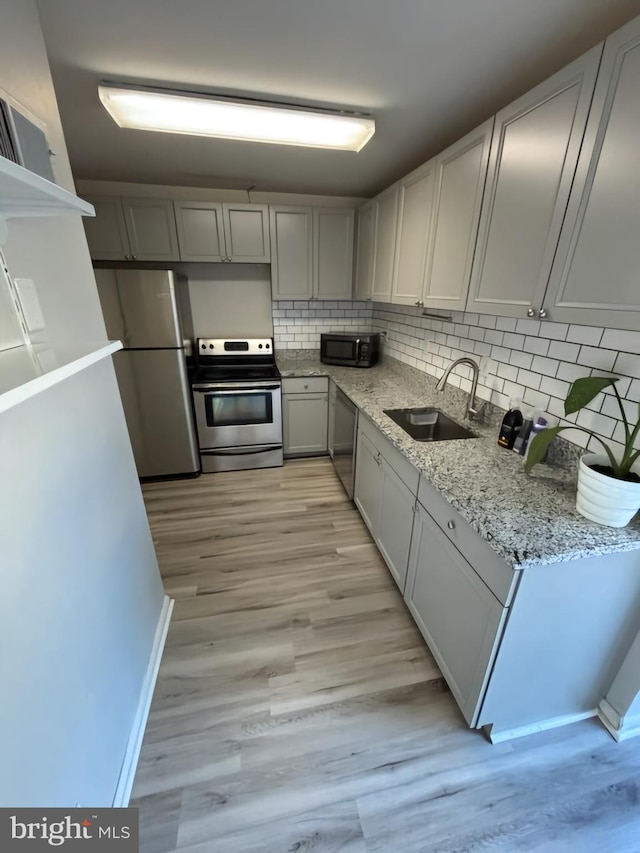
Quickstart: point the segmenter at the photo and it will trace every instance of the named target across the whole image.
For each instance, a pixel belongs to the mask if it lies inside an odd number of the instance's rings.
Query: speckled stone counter
[[[508,563],[518,569],[609,553],[638,549],[638,566],[640,570],[640,515],[625,529],[613,529],[589,522],[575,511],[576,469],[537,465],[530,476],[525,473],[522,458],[497,446],[497,426],[464,421],[463,417],[466,394],[450,386],[442,393],[437,391],[432,377],[392,359],[369,369],[340,368],[323,364],[315,357],[276,355],[282,377],[324,375],[332,377],[340,388],[492,547]],[[478,433],[478,438],[430,443],[416,442],[385,414],[384,409],[434,405]]]

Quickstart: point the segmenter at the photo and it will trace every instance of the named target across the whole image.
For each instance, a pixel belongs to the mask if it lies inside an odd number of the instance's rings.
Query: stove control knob
[[[214,349],[214,345],[213,344],[209,344],[209,348],[212,349]]]
[[[264,346],[266,346],[266,349],[269,349],[270,348],[270,344],[268,343]]]
[[[261,345],[260,343],[258,346],[259,349],[262,349],[263,347],[262,343]]]
[[[201,346],[202,349],[206,349],[206,344],[203,343]]]

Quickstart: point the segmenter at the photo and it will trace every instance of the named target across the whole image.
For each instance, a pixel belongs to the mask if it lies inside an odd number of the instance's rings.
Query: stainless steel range
[[[192,383],[202,473],[283,466],[281,379],[276,365],[272,339],[232,340],[198,338],[197,343],[197,367]]]

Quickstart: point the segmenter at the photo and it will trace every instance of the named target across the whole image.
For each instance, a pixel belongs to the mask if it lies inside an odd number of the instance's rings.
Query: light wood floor
[[[426,853],[430,851],[572,851],[640,851],[640,743],[618,744],[593,720],[496,746],[467,728],[354,506],[348,502],[327,459],[292,462],[281,469],[202,476],[199,480],[147,485],[144,492],[166,590],[176,602],[131,802],[140,808],[142,850],[151,853],[294,853]]]

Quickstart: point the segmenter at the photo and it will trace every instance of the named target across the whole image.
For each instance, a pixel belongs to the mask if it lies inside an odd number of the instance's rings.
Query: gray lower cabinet
[[[380,436],[380,447],[376,446],[370,438],[372,427],[365,422],[364,429],[360,428],[358,434],[354,500],[399,589],[403,591],[405,586],[416,499],[416,495],[401,478],[384,456],[386,441]]]
[[[437,662],[469,725],[475,725],[488,679],[492,662],[495,657],[507,610],[496,598],[423,507],[418,503],[414,525],[408,575],[404,594],[407,605]]]
[[[289,458],[328,454],[328,380],[324,377],[317,378],[288,378],[283,380],[283,435],[284,455]]]

